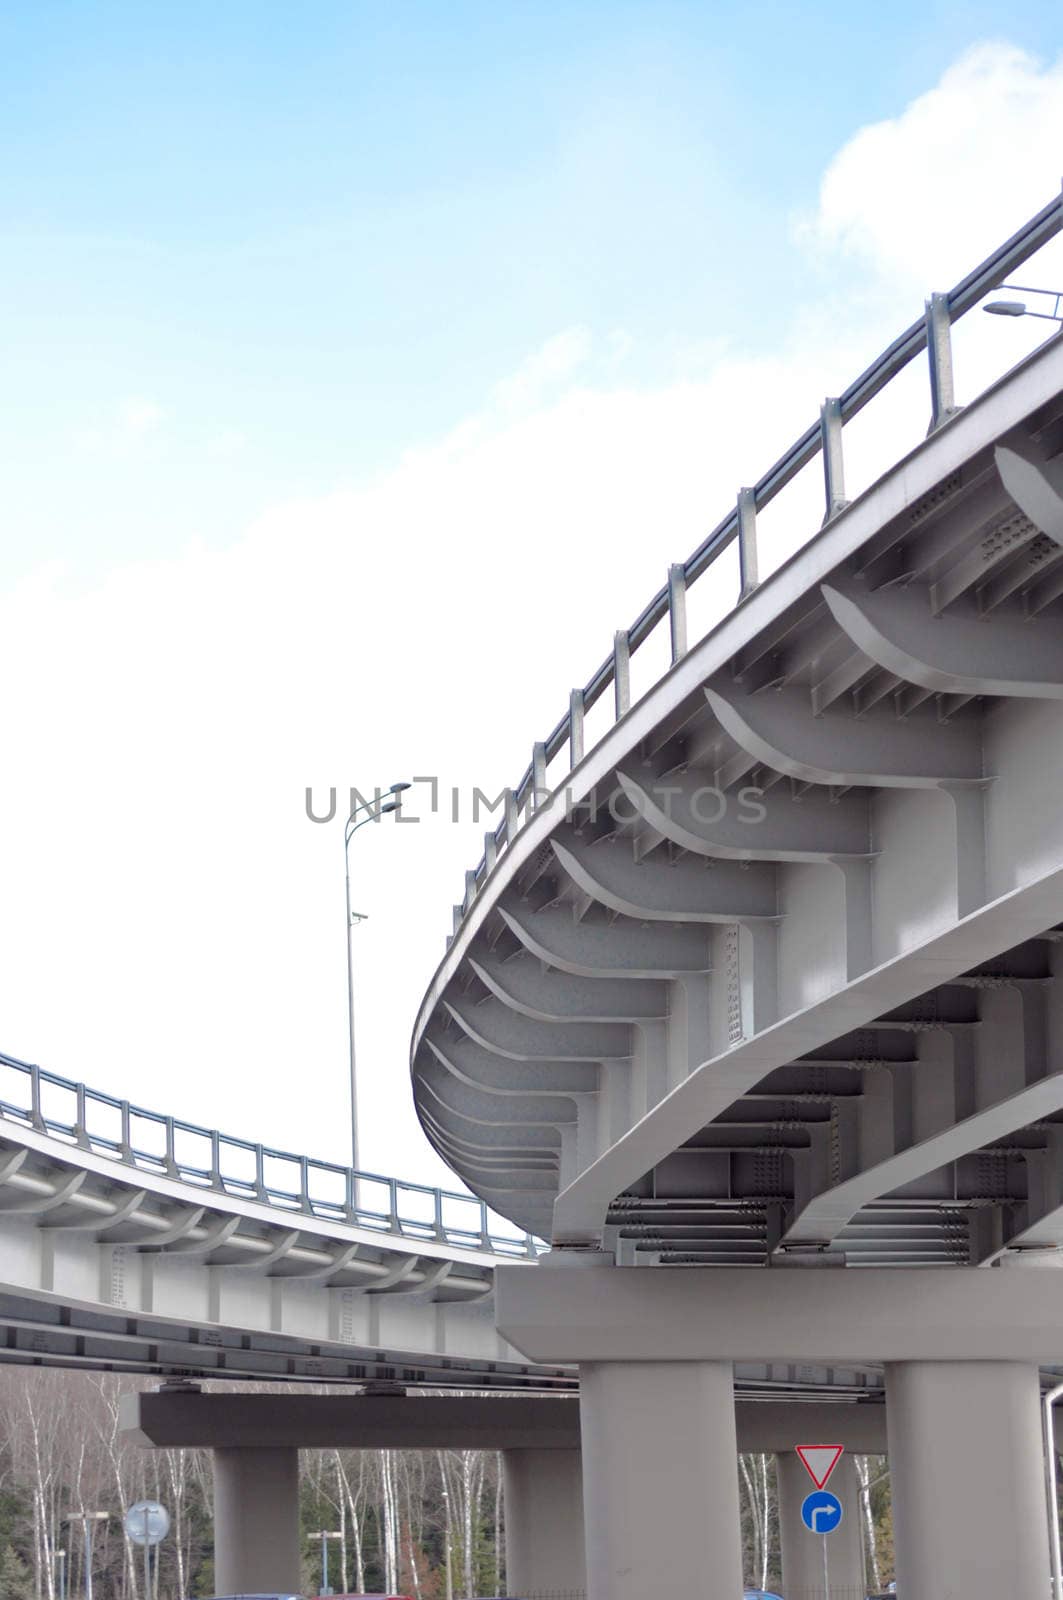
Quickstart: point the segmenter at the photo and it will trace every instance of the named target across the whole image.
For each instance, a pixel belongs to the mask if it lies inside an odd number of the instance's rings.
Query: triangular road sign
[[[796,1447],[796,1451],[817,1488],[821,1490],[825,1487],[843,1453],[844,1446],[839,1445],[808,1445]]]

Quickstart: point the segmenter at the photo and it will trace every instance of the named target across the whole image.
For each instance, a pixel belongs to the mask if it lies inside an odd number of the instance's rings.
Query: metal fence
[[[455,934],[496,863],[522,826],[551,793],[546,768],[558,757],[566,758],[559,786],[585,757],[584,717],[611,686],[613,690],[613,720],[618,722],[631,707],[631,659],[665,619],[670,633],[670,666],[687,654],[687,591],[736,541],[738,546],[738,605],[758,587],[757,515],[819,455],[823,459],[825,527],[846,505],[842,430],[923,351],[927,351],[931,434],[957,412],[953,386],[951,327],[1063,228],[1063,196],[1057,197],[948,293],[934,293],[926,303],[925,316],[908,328],[839,396],[825,400],[818,421],[808,428],[752,487],[739,489],[736,503],[685,562],[670,567],[667,580],[630,627],[615,634],[613,650],[584,686],[572,690],[568,710],[545,740],[534,743],[531,762],[515,787],[504,792],[504,813],[498,827],[485,835],[484,853],[476,867],[466,873],[465,896],[454,908]]]
[[[85,1086],[0,1052],[0,1117],[72,1147],[103,1156],[140,1171],[174,1179],[216,1194],[253,1200],[289,1212],[362,1226],[407,1239],[437,1242],[514,1258],[536,1255],[542,1246],[530,1235],[521,1234],[477,1198],[282,1151],[165,1115]]]
[[[509,1600],[586,1600],[586,1591],[582,1589],[578,1590],[543,1590],[537,1589],[533,1591],[521,1591],[520,1596],[512,1596]]]
[[[895,1600],[894,1596],[883,1596],[871,1595],[865,1585],[836,1584],[831,1580],[828,1595],[824,1586],[790,1586],[785,1589],[785,1600]],[[530,1591],[521,1590],[519,1595],[510,1596],[510,1600],[586,1600],[586,1590],[547,1590],[538,1589]],[[766,1591],[750,1588],[745,1593],[758,1596],[762,1594],[783,1595],[782,1587],[771,1587]],[[663,1587],[657,1587],[653,1593],[664,1592]],[[658,1585],[662,1583],[667,1573],[662,1573]]]
[[[779,1593],[785,1595],[785,1600],[877,1600],[865,1584],[860,1586],[836,1583],[831,1579],[828,1591],[822,1583],[817,1585],[780,1587]],[[888,1600],[896,1600],[891,1595]]]

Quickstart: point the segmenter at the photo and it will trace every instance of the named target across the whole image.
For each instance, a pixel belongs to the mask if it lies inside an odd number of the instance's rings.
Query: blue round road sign
[[[813,1533],[826,1534],[836,1531],[843,1519],[843,1509],[840,1501],[834,1494],[826,1490],[818,1490],[806,1496],[801,1507],[801,1515],[806,1528]]]

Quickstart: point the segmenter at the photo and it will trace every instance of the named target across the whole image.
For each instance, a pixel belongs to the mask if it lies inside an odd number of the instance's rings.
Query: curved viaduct
[[[508,1569],[522,1593],[583,1587],[581,1453],[574,1366],[527,1361],[496,1331],[493,1275],[502,1261],[530,1267],[542,1245],[508,1226],[479,1200],[276,1151],[138,1107],[8,1056],[0,1055],[0,1360],[26,1367],[56,1366],[158,1376],[162,1389],[124,1396],[122,1426],[142,1446],[209,1446],[215,1455],[215,1568],[220,1588],[237,1592],[300,1584],[299,1448],[477,1448],[502,1451],[506,1485]],[[872,1366],[747,1362],[736,1368],[742,1448],[788,1449],[790,1408],[782,1397],[837,1402],[881,1398],[882,1375]],[[882,1406],[845,1407],[844,1436],[858,1449],[884,1449]],[[201,1379],[251,1380],[287,1386],[285,1394],[203,1393]],[[307,1391],[324,1384],[351,1388],[342,1399]]]
[[[479,1196],[553,1245],[531,1271],[497,1270],[498,1327],[527,1358],[579,1363],[591,1600],[631,1600],[651,1590],[663,1545],[677,1593],[735,1594],[741,1586],[732,1371],[738,1359],[881,1363],[885,1384],[900,1592],[985,1599],[1043,1588],[1058,1527],[1045,1502],[1038,1373],[1063,1358],[1063,425],[1063,341],[1056,335],[962,407],[952,389],[951,326],[1061,228],[1058,198],[904,332],[737,504],[646,608],[539,745],[456,908],[453,935],[416,1020],[411,1057],[416,1104],[428,1139]],[[929,353],[928,434],[852,502],[844,484],[846,424],[918,354]],[[779,569],[758,583],[757,514],[815,459],[824,471],[823,523]],[[687,600],[693,583],[727,582],[723,551],[739,549],[737,603],[703,638],[690,637]],[[658,628],[668,635],[671,666],[634,705],[630,658]],[[612,726],[591,746],[585,716],[608,696]],[[802,1596],[823,1579],[795,1557],[787,1582]],[[839,1581],[846,1595],[863,1581],[854,1556]]]
[[[0,1320],[6,1360],[159,1374],[341,1384],[370,1382],[545,1390],[573,1387],[572,1371],[527,1363],[498,1337],[490,1307],[496,1263],[535,1251],[534,1242],[496,1219],[493,1236],[486,1207],[468,1197],[396,1182],[264,1148],[127,1104],[10,1057],[0,1056]]]
[[[540,744],[474,869],[413,1031],[413,1093],[427,1137],[478,1198],[471,1223],[456,1216],[465,1200],[271,1151],[126,1105],[8,1058],[0,1058],[0,1359],[151,1372],[358,1384],[370,1392],[330,1401],[177,1392],[139,1397],[125,1420],[141,1443],[209,1443],[216,1450],[217,1582],[233,1591],[298,1586],[297,1446],[470,1443],[505,1449],[510,1592],[640,1600],[648,1593],[730,1600],[742,1591],[737,1447],[777,1450],[787,1600],[822,1597],[822,1541],[803,1531],[798,1442],[889,1452],[900,1593],[986,1599],[1041,1590],[1058,1550],[1053,1451],[1041,1448],[1063,1344],[1063,563],[1063,341],[1054,337],[963,407],[952,390],[951,328],[1063,227],[1059,197],[896,339],[735,506],[648,605]],[[845,486],[845,426],[924,351],[930,374],[927,438],[850,503]],[[757,516],[813,463],[824,469],[824,522],[780,569],[758,582]],[[855,1475],[845,1464],[831,1482],[848,1514],[831,1545],[834,1600],[864,1593]],[[687,594],[697,581],[724,583],[724,552],[739,555],[734,609],[702,638],[692,638]],[[631,658],[659,629],[668,636],[670,668],[633,701]],[[375,1383],[540,1392],[492,1401],[382,1395]],[[612,699],[613,724],[592,744],[587,715]]]
[[[0,1360],[24,1365],[82,1367],[180,1380],[211,1378],[311,1385],[387,1385],[561,1394],[576,1390],[578,1374],[566,1364],[528,1362],[497,1333],[493,1311],[494,1271],[501,1262],[532,1262],[544,1246],[508,1226],[474,1198],[291,1155],[151,1112],[0,1053]],[[796,1392],[805,1396],[874,1394],[882,1380],[874,1370],[745,1363],[738,1374],[738,1386],[749,1398]]]

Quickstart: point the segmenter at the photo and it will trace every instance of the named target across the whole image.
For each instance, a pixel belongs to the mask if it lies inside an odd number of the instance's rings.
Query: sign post
[[[342,1531],[333,1531],[321,1530],[317,1536],[321,1541],[321,1555],[322,1569],[321,1596],[331,1596],[333,1591],[329,1584],[328,1540],[344,1540],[344,1535]]]
[[[824,1587],[824,1600],[830,1600],[828,1535],[837,1529],[843,1520],[844,1512],[841,1501],[825,1487],[843,1453],[843,1445],[806,1445],[797,1447],[796,1451],[815,1486],[815,1491],[807,1496],[801,1505],[801,1517],[807,1529],[822,1536]]]
[[[93,1600],[92,1563],[93,1539],[93,1527],[96,1522],[108,1520],[109,1513],[100,1511],[87,1511],[83,1509],[77,1512],[69,1514],[60,1520],[72,1525],[76,1522],[80,1522],[82,1526],[84,1557],[84,1600]]]
[[[126,1511],[123,1521],[125,1533],[132,1542],[142,1546],[144,1553],[144,1590],[145,1600],[151,1600],[151,1549],[166,1537],[170,1527],[169,1512],[157,1501],[142,1501],[136,1503]]]
[[[824,1600],[830,1600],[830,1588],[828,1542],[827,1536],[825,1533],[822,1537],[823,1567],[824,1573]]]

